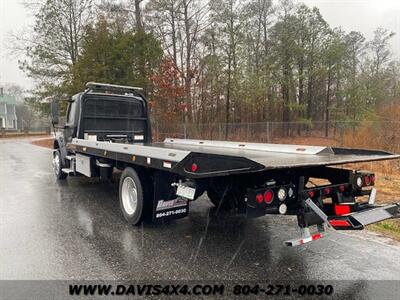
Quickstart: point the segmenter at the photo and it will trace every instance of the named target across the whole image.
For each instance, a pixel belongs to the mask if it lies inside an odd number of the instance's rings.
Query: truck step
[[[75,174],[75,171],[73,169],[67,168],[62,168],[62,172],[68,174]]]
[[[66,159],[72,161],[70,160],[75,160],[76,158],[76,156],[74,155],[68,155],[67,154]]]
[[[100,161],[96,160],[96,165],[102,168],[109,168],[113,166],[111,164],[99,162]]]

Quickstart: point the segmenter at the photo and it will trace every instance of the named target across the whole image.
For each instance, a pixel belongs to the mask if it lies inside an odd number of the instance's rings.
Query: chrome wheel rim
[[[56,153],[53,158],[53,166],[55,174],[58,175],[60,168],[60,159],[58,153]]]
[[[121,192],[122,202],[125,212],[129,215],[133,215],[135,212],[137,208],[137,190],[136,185],[132,178],[131,177],[127,177],[123,180]]]

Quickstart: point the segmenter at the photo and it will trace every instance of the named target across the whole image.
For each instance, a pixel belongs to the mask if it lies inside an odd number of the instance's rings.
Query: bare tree
[[[35,23],[32,31],[24,35],[16,35],[15,38],[20,47],[25,49],[26,60],[21,61],[21,66],[27,74],[35,80],[40,88],[47,89],[47,92],[53,92],[57,83],[71,81],[71,66],[75,65],[80,55],[80,44],[83,38],[85,26],[91,21],[93,0],[58,0],[50,1],[40,0],[42,1],[28,2],[26,5],[33,10],[35,17]]]

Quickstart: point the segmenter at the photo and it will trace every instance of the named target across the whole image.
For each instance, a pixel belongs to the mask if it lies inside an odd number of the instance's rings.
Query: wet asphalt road
[[[144,224],[138,227],[131,227],[124,220],[119,209],[116,183],[106,183],[86,178],[69,178],[63,182],[57,182],[53,176],[50,150],[29,144],[28,140],[0,140],[0,279],[104,279],[111,280],[168,279],[196,279],[206,280],[238,279],[255,280],[272,279],[276,280],[299,279],[350,279],[354,280],[371,279],[400,279],[400,245],[366,232],[354,233],[332,233],[326,238],[298,248],[286,248],[282,241],[298,236],[296,219],[288,217],[269,217],[247,220],[242,217],[226,216],[217,220],[212,214],[211,205],[205,196],[191,204],[189,217],[160,225]]]

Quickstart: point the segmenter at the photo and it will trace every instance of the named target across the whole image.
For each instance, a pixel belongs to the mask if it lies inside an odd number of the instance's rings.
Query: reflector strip
[[[351,210],[349,205],[335,205],[334,208],[335,210],[335,214],[338,215],[343,215],[348,214],[352,211]]]
[[[164,161],[163,163],[163,167],[167,168],[171,168],[172,166],[171,162],[168,162]]]
[[[144,140],[144,135],[134,135],[134,140]]]
[[[332,219],[334,220],[330,220],[329,222],[332,226],[337,227],[351,227],[351,224],[346,220],[338,220]]]
[[[318,233],[313,235],[312,236],[312,240],[316,240],[321,238],[324,236],[320,233]]]
[[[321,238],[324,236],[320,233],[317,233],[307,238],[302,239],[300,240],[300,244],[302,244],[307,243]]]
[[[309,242],[317,240],[324,237],[324,234],[320,233],[316,233],[310,236],[311,237],[300,239],[287,241],[284,243],[288,246],[297,246],[302,245]]]

